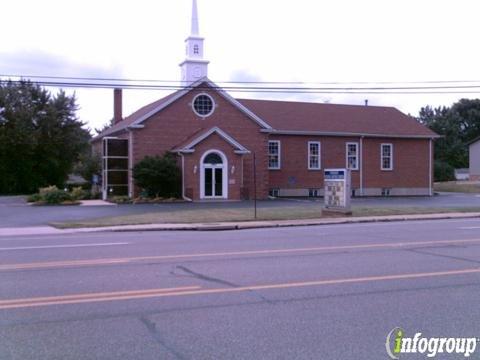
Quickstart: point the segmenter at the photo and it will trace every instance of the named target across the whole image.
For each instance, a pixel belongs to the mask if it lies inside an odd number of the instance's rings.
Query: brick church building
[[[122,92],[118,88],[114,92],[114,125],[93,139],[93,146],[103,155],[103,184],[104,196],[119,194],[137,196],[139,191],[132,177],[132,166],[146,156],[162,155],[167,152],[176,154],[182,174],[182,195],[184,199],[196,201],[214,199],[235,200],[252,199],[255,187],[258,199],[273,196],[323,196],[323,169],[328,168],[350,168],[352,176],[352,190],[355,196],[379,196],[432,195],[433,167],[433,141],[438,135],[395,108],[389,107],[343,105],[301,102],[236,99],[207,78],[208,61],[203,58],[203,39],[199,34],[196,0],[193,0],[192,31],[186,41],[187,57],[180,65],[184,88],[143,107],[126,118],[121,115]]]

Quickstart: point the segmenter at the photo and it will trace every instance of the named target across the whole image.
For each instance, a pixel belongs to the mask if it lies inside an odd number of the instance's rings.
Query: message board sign
[[[324,205],[326,209],[329,209],[341,211],[350,211],[351,183],[351,174],[349,169],[324,169]]]

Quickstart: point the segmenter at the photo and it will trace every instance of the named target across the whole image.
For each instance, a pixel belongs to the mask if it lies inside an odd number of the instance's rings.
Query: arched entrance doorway
[[[200,197],[203,199],[228,199],[228,165],[226,156],[221,151],[215,150],[208,151],[202,156],[200,166]]]

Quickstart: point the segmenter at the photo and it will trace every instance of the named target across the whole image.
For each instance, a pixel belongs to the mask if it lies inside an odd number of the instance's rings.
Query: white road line
[[[458,229],[467,230],[480,229],[480,226],[474,226],[470,227],[461,227]]]
[[[34,246],[17,247],[1,248],[0,247],[0,251],[26,250],[42,249],[65,248],[91,247],[112,246],[127,245],[130,243],[124,242],[122,243],[103,243],[81,244],[59,245]]]

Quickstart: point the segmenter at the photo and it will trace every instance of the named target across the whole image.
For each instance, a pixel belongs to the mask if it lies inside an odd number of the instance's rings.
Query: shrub
[[[134,166],[133,171],[133,176],[137,185],[145,190],[149,197],[179,197],[181,186],[181,173],[174,155],[167,153],[162,157],[157,156],[153,157],[147,156]]]
[[[58,204],[62,203],[66,201],[71,201],[72,199],[71,195],[63,190],[58,189],[56,186],[50,186],[45,188],[41,188],[39,192],[40,200],[43,201],[48,204]]]
[[[89,193],[81,187],[74,187],[71,191],[70,195],[71,195],[72,200],[85,200],[89,198]]]
[[[42,196],[38,193],[34,193],[36,194],[29,195],[27,198],[27,202],[31,203],[32,202],[37,202],[42,201]]]
[[[118,204],[127,204],[132,202],[132,200],[127,196],[114,196],[109,200],[112,202]]]
[[[454,167],[449,164],[445,162],[438,160],[436,160],[434,164],[434,178],[436,182],[450,181],[455,180]]]

